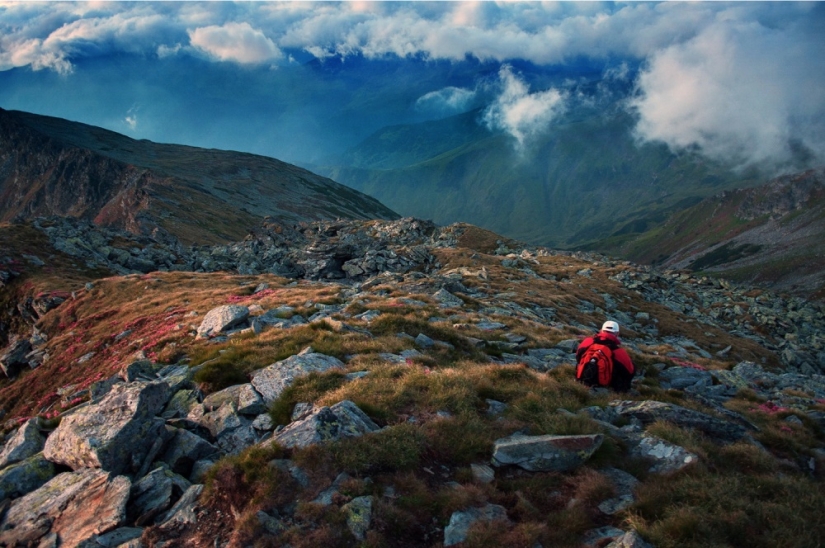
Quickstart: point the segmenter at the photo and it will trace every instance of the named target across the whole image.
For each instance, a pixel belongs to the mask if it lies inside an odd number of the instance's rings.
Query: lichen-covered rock
[[[740,424],[721,419],[673,404],[656,401],[615,401],[610,403],[621,416],[638,418],[645,425],[661,420],[671,422],[681,427],[694,428],[703,432],[712,438],[724,442],[733,442],[742,438],[747,432],[746,428]]]
[[[342,369],[346,366],[337,358],[318,353],[309,352],[295,355],[257,371],[253,375],[251,383],[262,396],[264,401],[267,405],[277,399],[285,389],[293,383],[296,378],[307,375],[313,372],[322,373],[334,368]]]
[[[59,426],[46,440],[44,455],[50,461],[68,466],[75,470],[82,468],[100,468],[115,473],[134,472],[140,469],[155,440],[163,434],[164,422],[155,416],[165,405],[169,397],[168,385],[161,382],[147,383],[128,383],[116,385],[98,404],[87,406],[64,418]]]
[[[45,444],[45,439],[40,432],[37,426],[37,418],[31,418],[20,426],[15,433],[6,443],[3,449],[0,453],[0,470],[11,464],[22,461],[42,451]]]
[[[346,518],[348,528],[356,539],[360,541],[364,540],[366,533],[371,525],[373,498],[372,496],[362,496],[355,498],[341,508]]]
[[[188,390],[184,389],[176,392],[169,401],[166,407],[161,414],[163,418],[168,419],[182,417],[186,417],[194,406],[198,405],[198,390]]]
[[[516,436],[500,439],[495,442],[492,462],[494,466],[515,465],[530,471],[568,471],[576,468],[585,462],[601,445],[604,438],[601,434],[588,435],[558,436],[549,435],[537,436]]]
[[[246,306],[236,305],[223,305],[210,310],[206,315],[197,330],[197,336],[200,338],[206,338],[223,332],[245,321],[249,316],[249,310]]]
[[[499,520],[508,521],[506,510],[504,507],[493,504],[488,504],[481,508],[472,508],[462,511],[453,513],[447,526],[444,530],[444,547],[451,546],[465,541],[470,528],[474,524],[479,521],[486,521],[490,522]]]
[[[13,499],[29,493],[37,489],[54,477],[55,473],[54,464],[44,458],[42,452],[11,465],[0,471],[0,501],[6,498]]]
[[[350,437],[357,437],[367,433],[379,430],[378,426],[359,408],[351,401],[345,400],[330,407],[323,407],[317,408],[303,419],[292,423],[282,430],[274,435],[272,439],[286,447],[305,447],[326,441]]]
[[[77,546],[85,541],[114,529],[123,523],[126,517],[126,506],[130,491],[131,483],[127,477],[114,475],[97,469],[84,469],[77,472],[68,472],[60,474],[36,490],[14,501],[0,523],[0,545],[10,546],[30,544],[36,546],[41,539],[50,535],[58,546]]]
[[[602,470],[602,473],[611,479],[615,488],[615,496],[600,503],[598,507],[601,512],[608,515],[613,515],[628,508],[635,500],[633,493],[634,488],[639,482],[634,476],[620,469],[610,467]]]

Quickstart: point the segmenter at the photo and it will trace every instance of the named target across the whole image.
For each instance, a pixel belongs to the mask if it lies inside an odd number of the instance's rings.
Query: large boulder
[[[359,408],[351,401],[345,400],[330,407],[322,407],[316,408],[302,419],[291,423],[285,428],[274,435],[272,439],[286,447],[305,447],[326,441],[358,436],[379,430],[378,426]]]
[[[76,472],[68,472],[60,474],[38,489],[13,501],[5,516],[0,523],[0,546],[32,545],[36,547],[41,539],[50,535],[56,546],[76,546],[94,537],[116,528],[124,522],[126,515],[126,506],[130,492],[131,482],[127,477],[114,475],[97,469],[86,469]]]
[[[197,330],[197,336],[200,338],[206,338],[223,332],[245,321],[249,316],[249,310],[246,306],[236,305],[223,305],[210,310],[206,315]]]
[[[170,395],[168,386],[164,382],[144,383],[135,382],[116,385],[98,404],[87,406],[64,418],[57,429],[47,438],[44,450],[45,457],[53,462],[66,465],[75,470],[82,468],[100,468],[115,473],[134,472],[140,470],[155,441],[164,434],[164,421],[154,416],[161,411]]]
[[[29,493],[39,488],[55,475],[54,464],[44,458],[43,453],[39,453],[19,462],[11,465],[0,471],[0,501],[6,498],[13,499]]]
[[[552,435],[532,436],[519,435],[497,440],[494,445],[492,464],[498,467],[508,465],[515,465],[529,471],[567,471],[575,469],[589,459],[601,445],[603,441],[603,435],[599,434],[587,435],[557,436]]]
[[[508,521],[506,510],[503,506],[489,504],[480,508],[471,508],[467,510],[452,513],[448,526],[444,530],[444,547],[451,546],[465,541],[470,528],[475,523],[481,521]]]
[[[276,400],[286,388],[292,384],[296,378],[307,375],[313,372],[322,373],[332,369],[345,369],[345,364],[335,357],[313,352],[306,352],[288,358],[270,365],[254,373],[251,383],[267,404]]]
[[[45,439],[40,432],[37,426],[37,418],[32,418],[21,425],[10,439],[6,443],[3,449],[0,453],[0,470],[11,464],[22,461],[42,451],[45,443]]]
[[[215,411],[205,414],[199,421],[202,425],[208,428],[211,434],[215,438],[217,447],[225,454],[230,455],[238,454],[247,447],[256,443],[259,436],[252,425],[253,421],[249,418],[239,414],[235,403],[231,401],[225,403]]]
[[[654,401],[615,401],[610,403],[620,416],[637,418],[645,425],[661,420],[673,423],[681,427],[693,428],[702,432],[715,440],[725,442],[733,442],[742,438],[747,432],[745,427],[740,424],[717,418],[710,415],[669,403]]]

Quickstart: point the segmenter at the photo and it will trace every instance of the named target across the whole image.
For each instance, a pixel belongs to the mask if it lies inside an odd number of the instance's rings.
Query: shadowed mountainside
[[[698,273],[724,277],[742,282],[764,285],[783,291],[819,298],[825,296],[825,179],[825,169],[821,168],[778,178],[757,187],[723,192],[675,214],[661,225],[641,234],[620,230],[611,237],[587,248],[628,257],[635,262],[659,264],[665,268],[688,269]]]
[[[487,130],[479,121],[479,110],[449,118],[420,124],[387,127],[374,134],[327,167],[312,167],[317,171],[375,197],[402,214],[431,219],[438,223],[467,222],[519,240],[554,247],[571,247],[598,240],[631,223],[654,226],[673,213],[721,190],[752,185],[758,181],[750,174],[738,175],[695,154],[672,154],[664,144],[638,144],[632,136],[633,118],[622,110],[604,113],[581,107],[556,119],[546,133],[529,140],[524,149],[516,149],[514,140],[507,135]]]
[[[22,220],[51,215],[67,215],[92,220],[97,224],[125,229],[135,233],[167,232],[184,242],[210,244],[238,240],[267,216],[286,224],[309,220],[344,218],[397,218],[396,214],[375,200],[345,186],[292,165],[274,159],[243,153],[137,141],[108,130],[56,118],[0,109],[0,220]]]

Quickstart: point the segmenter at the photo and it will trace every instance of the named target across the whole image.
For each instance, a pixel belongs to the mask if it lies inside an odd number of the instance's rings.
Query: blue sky
[[[635,115],[637,139],[664,141],[674,150],[692,149],[735,165],[782,166],[802,147],[816,164],[825,161],[825,3],[703,2],[677,3],[519,2],[285,2],[134,2],[89,3],[0,2],[0,107],[53,115],[101,126],[138,138],[254,152],[298,163],[318,162],[346,149],[382,126],[436,118],[480,108],[479,124],[511,134],[515,146],[523,145],[569,110],[588,102],[617,105]]]

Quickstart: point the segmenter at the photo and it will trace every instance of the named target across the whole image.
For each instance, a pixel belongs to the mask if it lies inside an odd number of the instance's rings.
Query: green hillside
[[[675,209],[682,209],[722,190],[756,184],[759,180],[735,174],[694,154],[673,155],[664,144],[638,144],[632,136],[633,118],[621,109],[605,116],[580,109],[561,118],[541,139],[518,151],[509,135],[491,132],[477,124],[478,112],[468,113],[453,118],[411,126],[393,126],[376,133],[347,154],[337,166],[313,169],[374,197],[401,214],[429,218],[440,224],[462,221],[476,224],[510,237],[544,245],[571,247],[603,239],[612,234],[636,234],[665,221]]]

